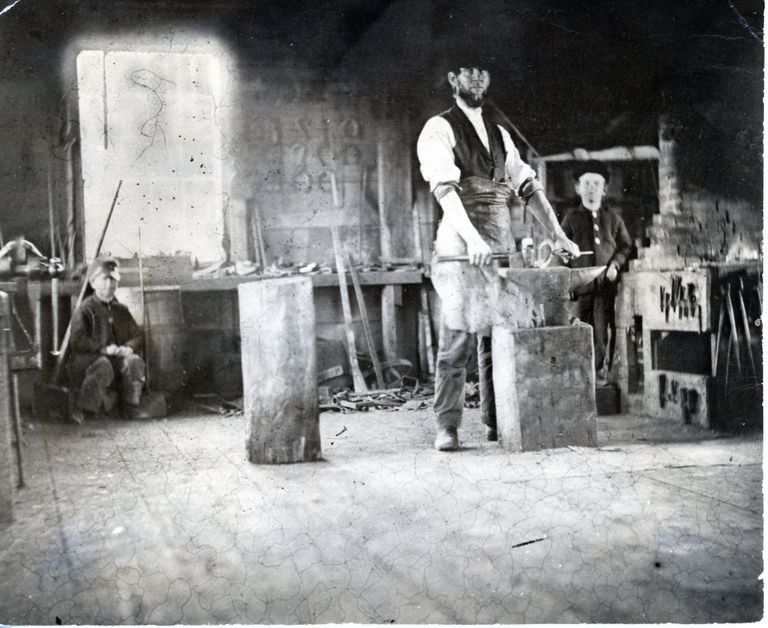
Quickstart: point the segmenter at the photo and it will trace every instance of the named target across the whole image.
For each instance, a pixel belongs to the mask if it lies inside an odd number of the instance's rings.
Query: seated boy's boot
[[[123,404],[134,407],[139,406],[141,399],[141,395],[143,387],[143,381],[135,381],[125,386],[123,393]]]
[[[149,413],[144,409],[140,406],[124,406],[123,411],[123,415],[125,419],[130,420],[135,420],[146,419],[151,418]]]
[[[84,411],[80,408],[76,406],[76,407],[72,408],[70,412],[70,417],[72,421],[78,424],[82,425],[85,421],[85,415]]]

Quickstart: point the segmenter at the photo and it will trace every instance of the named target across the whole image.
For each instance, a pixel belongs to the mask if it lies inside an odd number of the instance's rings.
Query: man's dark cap
[[[103,274],[118,281],[120,280],[119,264],[118,260],[112,257],[105,257],[94,260],[91,264],[88,277],[90,281]]]
[[[595,173],[601,175],[607,183],[610,177],[608,169],[603,162],[592,159],[577,164],[573,173],[574,180],[578,181],[583,174],[588,173]]]

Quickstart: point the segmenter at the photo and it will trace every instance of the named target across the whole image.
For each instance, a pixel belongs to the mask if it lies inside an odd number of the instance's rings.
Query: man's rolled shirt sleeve
[[[449,122],[440,116],[436,116],[429,119],[425,125],[417,141],[417,153],[420,163],[421,174],[428,183],[432,192],[442,183],[458,183],[461,175],[460,169],[456,166],[453,150],[455,143],[455,138]]]

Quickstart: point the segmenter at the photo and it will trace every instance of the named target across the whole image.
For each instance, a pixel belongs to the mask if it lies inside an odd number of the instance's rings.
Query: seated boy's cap
[[[104,257],[93,261],[91,265],[91,269],[89,273],[89,280],[92,280],[102,274],[113,278],[117,281],[120,281],[119,263],[116,258],[108,257]]]
[[[584,173],[595,173],[601,175],[607,183],[609,179],[609,173],[608,169],[602,161],[591,159],[586,161],[578,163],[575,168],[573,175],[574,178],[577,182]]]

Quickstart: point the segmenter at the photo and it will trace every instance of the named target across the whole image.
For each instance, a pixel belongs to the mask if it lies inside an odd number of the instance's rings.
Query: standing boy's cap
[[[119,263],[116,258],[109,257],[98,259],[93,261],[91,265],[91,269],[89,273],[89,280],[92,280],[101,275],[105,275],[113,278],[117,281],[120,281]]]
[[[604,177],[606,184],[609,179],[609,173],[608,169],[602,161],[591,159],[586,161],[578,163],[575,168],[573,175],[574,178],[577,182],[584,173],[596,173]]]

